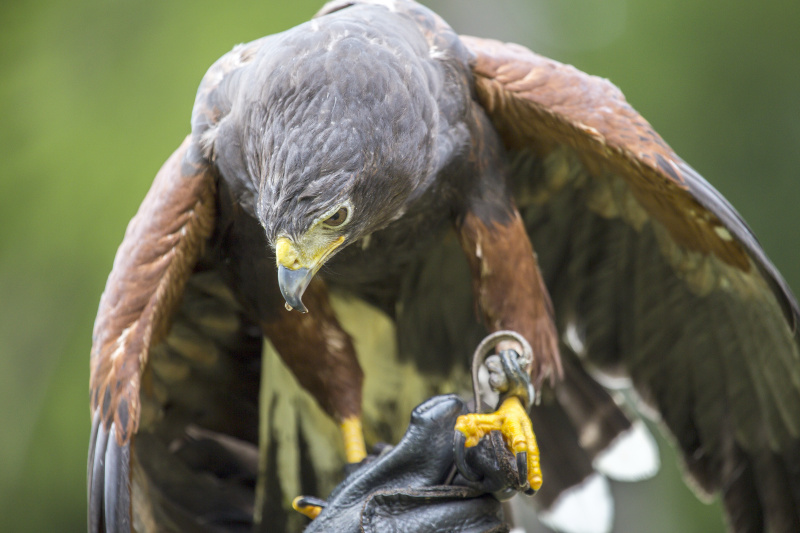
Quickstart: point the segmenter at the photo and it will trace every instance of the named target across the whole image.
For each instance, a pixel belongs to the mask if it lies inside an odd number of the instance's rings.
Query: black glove
[[[327,531],[345,532],[403,532],[416,533],[446,531],[461,532],[507,532],[500,503],[493,494],[509,498],[520,486],[515,457],[505,446],[499,433],[494,432],[477,446],[467,449],[465,456],[467,464],[478,481],[469,481],[456,472],[454,465],[453,443],[454,427],[457,417],[468,412],[465,402],[453,395],[435,397],[414,408],[408,430],[396,447],[362,465],[334,489],[320,514],[306,529],[307,533]]]

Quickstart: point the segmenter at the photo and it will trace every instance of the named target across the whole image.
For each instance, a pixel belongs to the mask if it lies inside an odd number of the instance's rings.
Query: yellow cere
[[[315,272],[322,266],[329,255],[344,242],[346,237],[319,230],[315,225],[294,244],[288,237],[279,237],[275,244],[277,263],[288,269],[293,270],[304,268]]]
[[[280,237],[276,242],[276,254],[279,265],[282,265],[287,268],[294,269],[299,268],[299,265],[295,265],[298,259],[298,253],[296,249],[289,239],[285,237]]]

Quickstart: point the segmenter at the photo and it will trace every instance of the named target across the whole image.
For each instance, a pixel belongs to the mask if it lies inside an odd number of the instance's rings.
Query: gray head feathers
[[[263,88],[257,98],[249,101],[241,114],[245,161],[250,176],[257,181],[257,214],[272,240],[278,230],[293,236],[303,233],[316,218],[346,198],[351,199],[356,215],[350,232],[373,229],[360,226],[359,221],[380,224],[398,210],[414,188],[432,172],[437,126],[436,101],[429,88],[429,79],[435,75],[435,67],[408,44],[416,42],[406,34],[414,28],[382,27],[374,20],[366,21],[358,17],[339,16],[319,19],[282,35],[280,41],[259,60],[269,61],[271,67],[252,69],[253,78],[247,82]],[[425,43],[421,35],[417,34],[420,49]]]

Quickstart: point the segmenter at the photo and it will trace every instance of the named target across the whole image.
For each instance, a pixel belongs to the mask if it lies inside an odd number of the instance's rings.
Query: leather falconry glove
[[[334,489],[327,502],[301,496],[296,501],[296,507],[322,507],[321,511],[305,531],[311,533],[327,531],[350,532],[402,532],[417,533],[443,531],[466,532],[508,532],[500,502],[493,494],[506,498],[525,488],[525,479],[521,484],[514,455],[507,449],[499,432],[493,432],[478,445],[466,450],[465,460],[476,481],[469,481],[456,471],[454,460],[453,428],[458,417],[469,412],[466,403],[455,395],[444,395],[431,398],[414,409],[408,430],[397,445],[374,459],[369,459]]]

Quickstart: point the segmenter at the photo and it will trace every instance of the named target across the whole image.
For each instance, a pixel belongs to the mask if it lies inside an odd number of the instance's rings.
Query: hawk
[[[589,479],[608,448],[637,428],[636,420],[602,384],[631,383],[642,405],[656,410],[684,456],[687,474],[701,494],[721,494],[731,531],[800,531],[800,366],[797,301],[747,225],[730,204],[667,145],[612,84],[512,44],[457,35],[439,16],[411,0],[331,1],[310,23],[233,48],[210,68],[197,91],[189,135],[159,171],[119,249],[101,301],[93,335],[90,378],[92,427],[88,467],[89,531],[154,530],[252,530],[254,521],[269,530],[301,528],[288,513],[284,478],[294,475],[303,494],[322,491],[335,467],[318,462],[319,448],[342,449],[350,464],[363,460],[368,441],[390,440],[408,414],[403,397],[416,403],[466,377],[467,355],[486,331],[515,330],[534,347],[529,373],[542,402],[529,412],[539,439],[544,482],[533,504],[554,515],[562,492]],[[278,412],[285,380],[262,352],[271,345],[299,384],[339,427],[342,445],[315,434],[312,412],[301,402],[290,417]],[[348,305],[391,320],[397,339],[396,360],[357,339],[367,328],[359,310],[347,328],[341,311]],[[288,426],[298,466],[292,473],[276,452]],[[384,368],[386,378],[365,394],[362,366]]]

